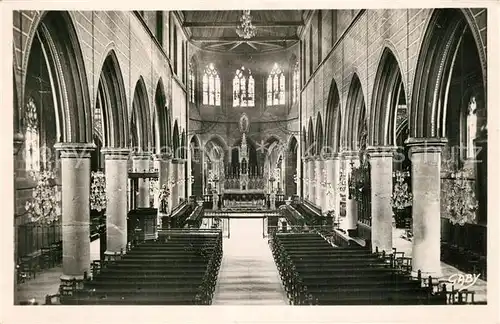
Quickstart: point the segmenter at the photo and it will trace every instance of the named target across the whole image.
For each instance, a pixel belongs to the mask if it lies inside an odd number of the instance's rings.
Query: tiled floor
[[[225,238],[223,242],[223,258],[213,301],[213,305],[287,305],[288,301],[269,247],[266,239],[262,238],[262,219],[231,219],[230,238]]]
[[[57,294],[60,283],[60,277],[62,273],[62,267],[60,266],[54,268],[48,269],[36,275],[36,278],[29,280],[24,283],[16,285],[16,290],[14,294],[14,304],[18,304],[22,301],[27,301],[34,298],[40,304],[45,304],[45,296],[50,295]],[[90,244],[90,250],[91,260],[98,260],[100,257],[100,247],[99,238]]]

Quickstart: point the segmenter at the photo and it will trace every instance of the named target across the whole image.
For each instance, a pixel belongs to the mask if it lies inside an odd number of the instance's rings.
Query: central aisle
[[[284,290],[266,238],[262,237],[263,219],[230,219],[230,238],[224,238],[223,245],[223,257],[212,305],[288,305],[286,294]]]

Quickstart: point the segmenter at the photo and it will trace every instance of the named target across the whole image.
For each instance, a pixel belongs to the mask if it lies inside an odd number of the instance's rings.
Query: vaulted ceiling
[[[240,18],[242,14],[242,10],[230,10],[228,11],[183,11],[184,20],[183,25],[192,42],[199,47],[209,50],[229,52],[262,52],[285,48],[297,42],[300,29],[304,24],[304,10],[251,10],[252,23],[256,28],[256,36],[250,39],[245,39],[238,36],[236,32],[236,26],[240,24]]]

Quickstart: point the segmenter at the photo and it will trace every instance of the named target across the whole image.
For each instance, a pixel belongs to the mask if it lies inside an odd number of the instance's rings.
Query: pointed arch
[[[154,120],[153,119],[154,133],[154,137],[153,135],[155,145],[154,146],[155,152],[160,153],[167,153],[168,141],[168,120],[166,102],[166,98],[164,90],[164,84],[162,78],[160,78],[157,83],[155,95]]]
[[[375,78],[371,104],[369,141],[370,145],[377,146],[387,146],[396,144],[396,131],[397,111],[400,104],[406,105],[406,97],[400,69],[396,58],[392,50],[387,47],[383,50]]]
[[[180,138],[180,156],[182,159],[186,159],[187,158],[186,143],[186,133],[184,129],[181,131]]]
[[[286,160],[285,177],[285,194],[288,196],[292,196],[297,194],[297,188],[296,181],[299,181],[298,176],[297,170],[298,166],[298,142],[296,137],[292,135],[288,141],[287,150]]]
[[[180,143],[181,145],[180,139],[179,128],[177,120],[175,120],[173,128],[172,139],[173,158],[181,158],[180,151]]]
[[[360,147],[360,142],[366,130],[366,111],[364,97],[360,80],[356,73],[355,73],[350,84],[346,105],[346,114],[344,124],[344,139],[343,147],[348,150],[357,151]]]
[[[436,9],[429,20],[418,58],[413,86],[411,105],[409,116],[410,137],[417,138],[429,138],[436,137],[441,138],[446,136],[446,114],[448,103],[448,93],[458,51],[464,35],[467,31],[474,33],[476,27],[469,24],[467,18],[461,9]],[[468,60],[478,60],[485,66],[480,57],[483,49],[478,47],[476,38],[476,47],[469,49],[471,56]],[[486,101],[486,87],[483,83],[482,100]],[[486,80],[483,69],[481,69],[481,81]],[[484,107],[488,106],[485,101]]]
[[[307,130],[305,126],[303,126],[301,134],[301,156],[307,156],[307,151],[306,149],[308,145],[308,135]]]
[[[93,142],[92,129],[92,112],[86,71],[82,53],[73,21],[68,12],[62,11],[48,11],[42,13],[34,24],[28,39],[22,70],[27,72],[32,52],[33,43],[39,43],[50,74],[50,84],[57,124],[58,134],[57,142],[89,143]],[[22,97],[24,106],[24,99],[31,95],[26,91],[27,73],[22,76]]]
[[[315,144],[314,127],[312,117],[310,117],[308,127],[307,139],[306,156],[314,156],[315,154]]]
[[[104,147],[127,147],[128,143],[127,136],[128,127],[127,110],[127,103],[122,73],[114,50],[110,50],[105,59],[102,66],[99,79],[94,113],[94,117],[100,114],[102,117],[102,122],[103,134],[102,138]]]
[[[341,120],[340,99],[337,84],[333,78],[330,87],[326,110],[325,123],[325,144],[329,149],[331,151],[335,152],[339,152],[340,148],[340,132]]]
[[[318,112],[316,120],[315,141],[316,139],[315,146],[315,151],[316,155],[322,154],[322,150],[324,146],[324,139],[323,126],[321,114],[322,113]]]
[[[149,108],[148,99],[144,80],[141,75],[135,86],[132,107],[131,125],[132,145],[135,150],[146,151],[150,151],[152,142],[150,132],[150,126],[151,124],[149,116],[150,109]]]

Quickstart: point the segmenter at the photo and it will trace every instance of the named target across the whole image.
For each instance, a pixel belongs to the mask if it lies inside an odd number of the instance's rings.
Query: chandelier
[[[252,25],[252,18],[250,14],[250,10],[244,10],[242,15],[240,18],[240,23],[236,28],[236,32],[240,38],[248,39],[253,38],[256,34],[255,29],[256,29],[254,25]]]

